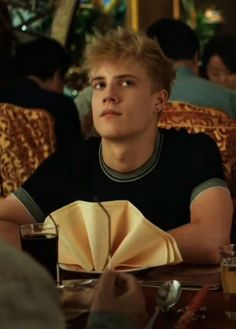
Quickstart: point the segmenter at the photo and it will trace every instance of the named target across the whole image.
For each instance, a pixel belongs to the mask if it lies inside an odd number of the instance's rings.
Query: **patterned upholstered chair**
[[[54,120],[49,113],[41,109],[26,109],[10,104],[0,103],[0,196],[4,197],[16,189],[31,175],[41,162],[51,154],[55,149],[56,139],[54,129]]]
[[[161,114],[159,124],[160,127],[168,129],[172,127],[177,129],[184,128],[190,133],[204,132],[214,139],[218,146],[221,154],[224,171],[227,183],[231,192],[232,198],[234,202],[235,216],[236,214],[236,121],[223,112],[215,109],[196,106],[188,103],[180,102],[168,102],[166,107]],[[236,239],[236,220],[234,224],[235,231],[233,239]]]

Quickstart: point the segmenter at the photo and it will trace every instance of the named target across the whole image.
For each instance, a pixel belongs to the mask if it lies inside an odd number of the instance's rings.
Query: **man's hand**
[[[120,313],[125,314],[131,318],[134,322],[136,328],[140,328],[144,327],[147,315],[146,310],[146,306],[144,296],[142,292],[141,286],[136,279],[132,276],[128,274],[116,272],[104,272],[96,288],[94,299],[91,307],[91,311],[111,311]]]

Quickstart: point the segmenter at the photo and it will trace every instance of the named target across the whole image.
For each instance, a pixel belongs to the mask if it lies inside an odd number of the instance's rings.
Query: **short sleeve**
[[[100,140],[101,139],[96,138],[84,141],[81,141],[75,145],[68,145],[67,149],[64,148],[51,156],[42,163],[33,174],[14,194],[28,210],[37,221],[43,221],[48,214],[76,200],[82,199],[87,200],[92,195],[91,180],[91,172],[97,157]]]
[[[191,202],[199,193],[208,188],[215,187],[228,187],[226,186],[220,152],[217,145],[213,139],[207,135],[202,133],[190,135],[192,136],[192,150],[191,165],[192,185],[192,189]]]
[[[59,180],[62,175],[63,159],[61,153],[55,153],[44,161],[37,169],[32,176],[28,178],[24,184],[17,190],[13,193],[23,204],[37,221],[41,222],[52,211],[60,207],[61,201],[60,191],[62,190],[63,181]]]

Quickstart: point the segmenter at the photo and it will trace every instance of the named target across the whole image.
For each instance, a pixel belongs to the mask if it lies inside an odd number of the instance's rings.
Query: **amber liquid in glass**
[[[225,300],[225,313],[228,319],[236,320],[236,258],[227,258],[222,260],[221,267],[221,277],[224,294]]]

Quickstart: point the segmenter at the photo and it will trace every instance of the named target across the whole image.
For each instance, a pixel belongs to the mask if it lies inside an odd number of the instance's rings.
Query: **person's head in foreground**
[[[198,38],[195,32],[185,23],[181,21],[176,19],[166,18],[162,18],[152,23],[147,29],[147,35],[158,42],[164,53],[167,57],[175,63],[175,66],[178,66],[178,63],[185,63],[189,65],[191,64],[197,74],[198,69],[199,51],[199,47],[200,47]]]
[[[222,35],[212,37],[205,46],[203,51],[202,58],[202,65],[201,69],[202,73],[202,76],[216,83],[224,86],[224,87],[236,90],[236,35]]]
[[[52,329],[50,328],[62,329],[66,328],[65,319],[55,284],[45,269],[27,254],[22,252],[0,240],[0,260],[3,265],[0,270],[0,280],[5,283],[0,285],[0,307],[1,329],[17,329],[22,328],[26,329],[37,328]],[[92,329],[100,327],[104,328],[143,328],[146,320],[146,308],[144,296],[140,284],[133,276],[124,273],[108,272],[104,272],[95,288],[92,302],[90,314],[88,318],[88,328]]]
[[[0,309],[1,329],[21,329],[41,328],[48,329],[50,328],[65,329],[65,320],[58,298],[58,294],[56,290],[55,283],[49,275],[47,271],[31,257],[27,254],[9,245],[0,239],[0,262],[5,265],[0,267],[0,279],[3,284],[0,285]]]
[[[167,59],[156,42],[148,38],[145,34],[132,32],[122,29],[109,31],[105,36],[99,36],[87,47],[85,64],[93,90],[92,104],[94,125],[99,134],[105,139],[112,139],[137,138],[137,136],[145,136],[149,138],[156,136],[158,116],[166,102],[174,75],[172,64]]]

